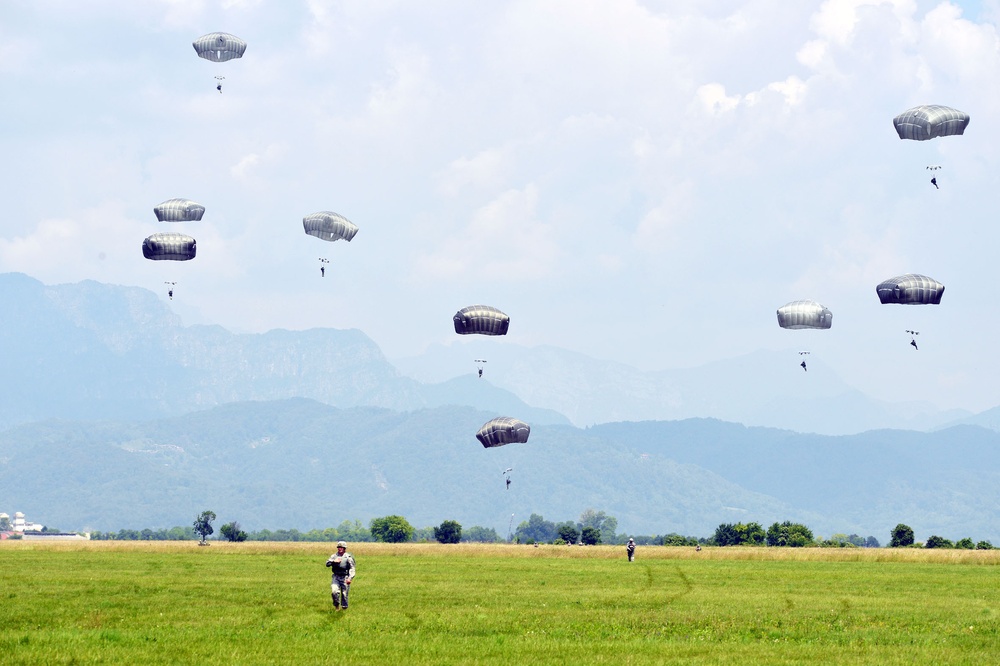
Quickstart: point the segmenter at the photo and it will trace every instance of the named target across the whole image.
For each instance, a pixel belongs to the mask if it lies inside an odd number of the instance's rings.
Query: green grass
[[[0,663],[256,664],[575,663],[793,664],[806,662],[868,664],[916,663],[986,664],[1000,662],[1000,553],[979,551],[725,549],[639,548],[636,563],[626,562],[623,548],[355,544],[358,572],[348,612],[334,613],[329,599],[328,544],[215,544],[207,549],[188,543],[131,543],[43,544],[6,542],[0,548]]]

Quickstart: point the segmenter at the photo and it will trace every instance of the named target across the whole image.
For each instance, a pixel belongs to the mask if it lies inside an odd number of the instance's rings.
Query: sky
[[[415,356],[433,344],[463,345],[451,328],[454,311],[477,302],[493,305],[511,315],[510,334],[496,344],[551,345],[649,370],[691,367],[762,350],[810,351],[848,383],[876,398],[980,411],[1000,404],[997,201],[1000,197],[1000,2],[729,0],[524,0],[499,1],[293,0],[35,0],[0,4],[0,172],[5,204],[0,220],[0,272],[23,272],[49,285],[89,280],[154,289],[187,324],[217,324],[238,332],[325,327],[364,330],[391,359]],[[891,119],[903,110],[925,103],[950,105],[972,115],[966,135],[923,142],[899,141]],[[910,271],[929,275],[947,286],[941,306],[881,306],[874,285]],[[141,256],[142,239],[158,231],[180,231],[198,238],[198,258],[189,262],[151,262]],[[777,327],[776,308],[804,297],[821,302],[835,315],[830,331],[788,331]],[[303,234],[301,218],[318,210],[338,211],[361,229],[352,242],[327,243]],[[191,41],[214,30],[236,34],[249,44],[243,59],[217,64],[196,57]],[[202,222],[157,223],[152,206],[172,197],[190,198],[208,209]],[[906,329],[919,330],[920,351],[913,350]],[[935,191],[927,165],[942,165]],[[167,302],[166,281],[177,281],[175,299]],[[331,260],[320,278],[320,256]]]

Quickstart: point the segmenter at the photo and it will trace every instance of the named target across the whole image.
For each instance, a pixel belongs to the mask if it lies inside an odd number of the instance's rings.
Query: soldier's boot
[[[337,595],[332,593],[331,596],[333,604],[335,610],[340,610],[339,600]]]

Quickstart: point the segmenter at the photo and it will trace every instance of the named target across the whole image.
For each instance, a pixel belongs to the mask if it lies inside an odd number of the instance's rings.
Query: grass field
[[[348,612],[333,613],[325,564],[333,544],[214,543],[206,549],[189,542],[102,542],[51,544],[7,542],[0,545],[0,664],[249,664],[576,663],[795,664],[804,662],[867,664],[1000,664],[1000,551],[852,549],[678,548],[639,547],[635,563],[626,562],[623,547],[600,547],[355,544],[358,572]]]

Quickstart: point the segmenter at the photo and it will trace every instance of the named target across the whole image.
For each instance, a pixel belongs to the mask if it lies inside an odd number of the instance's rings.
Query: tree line
[[[775,522],[765,530],[758,522],[721,523],[710,538],[702,538],[671,533],[660,535],[629,535],[617,533],[617,519],[601,511],[586,509],[578,519],[553,522],[534,512],[511,533],[502,538],[494,528],[475,526],[465,529],[456,520],[445,520],[437,527],[414,528],[403,516],[392,515],[372,519],[366,528],[359,520],[345,520],[336,527],[304,531],[293,529],[243,531],[236,520],[220,527],[220,538],[231,542],[252,541],[334,542],[342,540],[352,542],[428,542],[453,543],[466,542],[574,545],[623,544],[632,537],[638,545],[695,546],[840,547],[878,548],[882,545],[876,537],[836,533],[825,539],[817,536],[806,525],[789,521]],[[200,538],[203,545],[214,530],[215,512],[203,510],[190,526],[166,529],[120,530],[116,532],[91,532],[92,540],[194,540]],[[989,540],[975,542],[969,537],[953,541],[934,534],[923,543],[915,542],[913,529],[901,522],[890,533],[889,547],[955,548],[960,549],[994,549]]]

